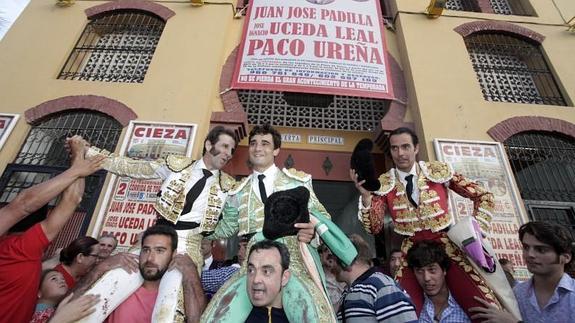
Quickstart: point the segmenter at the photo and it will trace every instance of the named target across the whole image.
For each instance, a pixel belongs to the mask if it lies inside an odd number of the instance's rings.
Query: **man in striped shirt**
[[[371,263],[371,253],[368,245],[359,235],[352,235],[350,239],[359,254],[350,266],[345,267],[336,259],[335,271],[337,280],[345,282],[348,286],[342,295],[341,304],[337,314],[338,321],[347,323],[364,322],[417,322],[417,318],[415,308],[408,295],[398,287],[392,278],[378,271]]]

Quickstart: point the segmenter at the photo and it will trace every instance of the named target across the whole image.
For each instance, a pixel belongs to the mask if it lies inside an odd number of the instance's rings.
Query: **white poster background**
[[[522,255],[522,247],[518,237],[518,228],[528,220],[519,195],[515,180],[509,166],[502,144],[495,142],[472,141],[443,139],[434,139],[436,155],[439,160],[451,163],[455,171],[475,181],[495,195],[495,208],[491,234],[489,238],[498,258],[505,258],[511,260],[515,265],[515,279],[526,280],[529,276]],[[450,209],[456,220],[461,216],[473,215],[473,204],[470,200],[450,191]]]
[[[251,0],[247,15],[232,84],[233,89],[252,89],[331,94],[381,98],[394,98],[389,78],[389,72],[383,22],[379,0]]]
[[[114,234],[118,240],[118,247],[115,252],[127,251],[131,245],[137,241],[138,234],[155,223],[157,213],[153,207],[162,183],[162,179],[148,180],[138,180],[114,175],[111,179],[103,205],[100,209],[94,232],[99,234],[110,233]],[[191,156],[197,125],[193,124],[181,124],[139,121],[131,121],[124,141],[119,155],[142,160],[153,160],[166,157],[171,154]]]

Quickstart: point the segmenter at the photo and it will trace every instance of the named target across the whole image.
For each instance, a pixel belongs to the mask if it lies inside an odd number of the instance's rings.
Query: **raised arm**
[[[385,196],[375,195],[371,192],[365,189],[362,185],[365,181],[358,181],[358,176],[352,168],[350,171],[350,176],[360,194],[358,206],[358,219],[366,231],[371,234],[378,234],[383,228],[386,209]]]
[[[86,152],[86,157],[101,156],[105,158],[104,160],[103,168],[110,172],[120,176],[128,177],[136,179],[165,179],[167,176],[167,171],[165,167],[165,161],[161,159],[152,161],[142,160],[138,160],[127,157],[118,156],[108,151],[94,147],[89,147]]]
[[[178,269],[182,274],[182,280],[185,312],[187,322],[199,322],[201,316],[206,305],[206,301],[197,268],[189,256],[181,254],[174,256],[170,265],[170,269]]]
[[[102,158],[97,158],[86,161],[81,154],[84,148],[77,144],[71,142],[72,138],[67,139],[72,150],[72,164],[69,169],[49,180],[31,187],[20,192],[10,203],[0,210],[0,235],[3,235],[11,227],[19,221],[45,205],[69,187],[79,178],[88,176],[101,168]]]

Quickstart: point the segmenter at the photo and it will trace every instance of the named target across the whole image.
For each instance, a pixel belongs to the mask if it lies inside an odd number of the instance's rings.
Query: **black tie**
[[[189,213],[195,201],[201,193],[205,185],[208,178],[213,175],[209,170],[202,169],[204,176],[195,183],[189,191],[186,196],[186,201],[183,210],[181,214],[185,214]]]
[[[412,196],[413,190],[413,184],[412,179],[414,175],[412,174],[409,175],[405,177],[405,179],[407,182],[406,191],[409,202],[415,207],[417,208],[417,203],[413,200]]]
[[[259,186],[260,196],[263,203],[265,204],[267,200],[267,195],[264,182],[263,181],[264,177],[265,179],[265,175],[263,174],[259,174],[261,175],[258,175]]]

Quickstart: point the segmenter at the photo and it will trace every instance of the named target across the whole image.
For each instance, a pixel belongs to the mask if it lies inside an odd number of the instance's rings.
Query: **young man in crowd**
[[[575,315],[575,280],[565,272],[574,265],[573,257],[574,239],[570,231],[561,225],[547,222],[530,222],[521,226],[519,230],[519,238],[523,247],[523,257],[528,269],[532,276],[529,280],[519,283],[514,287],[514,291],[523,321],[531,323],[542,323],[546,322],[561,323],[573,322]],[[517,323],[520,319],[513,317],[510,313],[498,310],[479,298],[485,307],[476,307],[471,310],[476,313],[473,317],[479,319],[497,323]]]
[[[446,275],[450,264],[450,260],[442,245],[434,241],[427,241],[423,240],[416,243],[411,247],[407,254],[407,259],[408,267],[413,270],[418,283],[421,287],[424,293],[424,301],[422,310],[419,318],[419,322],[424,323],[442,323],[455,322],[462,323],[471,322],[469,318],[452,296],[446,282]]]
[[[188,255],[177,254],[178,236],[176,232],[172,227],[163,225],[155,225],[144,231],[141,240],[141,247],[138,264],[134,255],[123,253],[112,256],[100,263],[80,283],[74,294],[80,295],[90,288],[90,286],[109,270],[117,268],[122,268],[129,273],[138,271],[144,279],[143,284],[113,311],[107,318],[107,323],[124,322],[151,322],[154,309],[157,299],[161,279],[168,270],[177,269],[182,273],[182,280],[184,307],[184,318],[189,322],[198,322],[205,305],[205,299],[195,264]]]
[[[390,253],[389,262],[389,269],[391,277],[395,277],[395,274],[400,267],[401,266],[401,262],[403,259],[403,255],[400,249],[392,249]]]
[[[288,319],[284,311],[282,301],[282,293],[283,289],[290,279],[289,262],[290,264],[290,255],[286,246],[279,242],[270,240],[261,240],[253,245],[250,249],[248,257],[247,274],[247,292],[251,303],[253,307],[245,323],[264,323],[268,322],[281,323],[289,323]]]
[[[339,322],[354,323],[371,322],[375,321],[393,323],[418,322],[415,308],[408,295],[401,290],[392,278],[380,272],[376,268],[371,266],[371,252],[367,243],[359,235],[352,235],[350,239],[359,254],[350,266],[344,266],[337,259],[334,268],[337,280],[347,284],[347,288],[343,293],[340,307],[337,313],[337,318]]]

